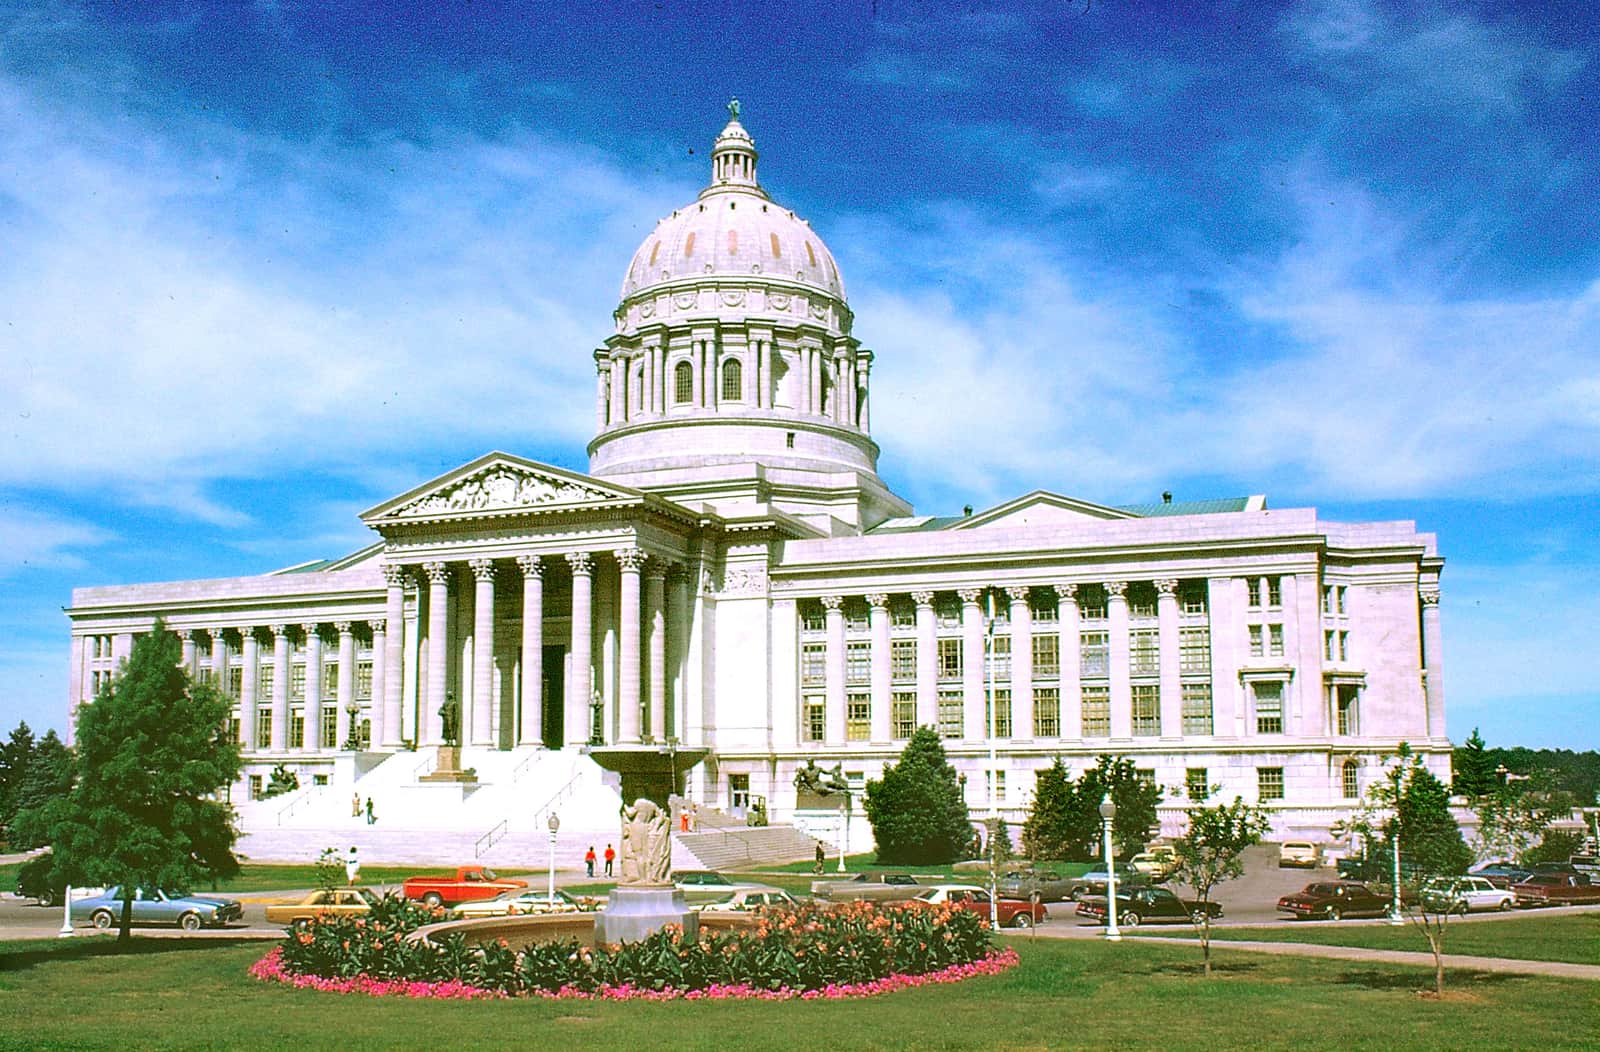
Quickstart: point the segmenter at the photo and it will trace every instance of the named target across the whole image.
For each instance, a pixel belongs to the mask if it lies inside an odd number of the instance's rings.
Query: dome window
[[[647,265],[654,266],[657,262],[660,246],[660,242],[658,239],[653,245],[651,254]]]
[[[808,259],[811,266],[816,267],[817,265],[817,260],[811,242],[806,241],[805,246]]]
[[[742,382],[742,363],[737,359],[729,359],[723,366],[722,377],[721,400],[726,401],[737,401],[743,399]]]
[[[676,404],[688,404],[693,398],[693,370],[691,364],[685,361],[680,361],[675,368],[674,375],[674,400]]]
[[[781,243],[776,233],[770,233],[770,240],[772,253],[775,258],[781,258]]]
[[[694,250],[695,236],[695,232],[691,231],[687,236],[684,246],[684,258],[692,257]]]
[[[737,230],[728,230],[728,251],[730,255],[737,255],[738,251],[738,234]]]

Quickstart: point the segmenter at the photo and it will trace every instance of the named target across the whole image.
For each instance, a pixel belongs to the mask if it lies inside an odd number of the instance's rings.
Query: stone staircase
[[[732,826],[708,829],[703,820],[700,832],[675,834],[674,866],[679,867],[679,849],[695,860],[695,865],[680,867],[733,871],[738,871],[813,859],[818,841],[789,825],[775,825],[764,827]],[[830,845],[824,844],[824,850],[831,850]]]

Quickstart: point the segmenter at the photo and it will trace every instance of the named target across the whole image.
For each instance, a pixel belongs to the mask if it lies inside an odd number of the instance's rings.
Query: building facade
[[[1269,509],[1262,497],[1110,507],[1043,491],[958,517],[919,516],[879,478],[870,422],[873,353],[859,343],[835,259],[806,222],[771,199],[757,180],[757,150],[735,114],[713,145],[711,185],[652,230],[628,264],[612,333],[596,351],[596,431],[587,475],[493,452],[364,513],[376,542],[346,557],[243,578],[74,590],[69,705],[87,705],[158,617],[184,638],[183,663],[227,692],[247,767],[235,799],[253,799],[277,764],[336,799],[386,786],[410,800],[455,707],[465,754],[499,790],[508,821],[534,817],[516,787],[531,770],[561,772],[525,783],[544,792],[594,759],[612,773],[595,780],[615,794],[670,791],[736,816],[755,805],[823,833],[839,819],[794,790],[796,768],[814,759],[859,785],[893,761],[916,726],[939,730],[977,816],[992,805],[1014,823],[1026,815],[1035,771],[1062,757],[1076,773],[1105,753],[1128,757],[1165,792],[1164,821],[1207,792],[1263,803],[1281,834],[1322,834],[1354,804],[1384,754],[1406,740],[1447,779],[1437,543],[1409,522],[1334,524],[1310,509]]]

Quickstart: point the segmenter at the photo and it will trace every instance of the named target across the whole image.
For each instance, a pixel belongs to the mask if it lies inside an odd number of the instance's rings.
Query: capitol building
[[[594,352],[594,430],[586,475],[493,451],[365,511],[373,543],[354,553],[247,577],[75,589],[71,602],[70,711],[89,703],[158,618],[182,637],[184,666],[226,692],[246,764],[231,797],[240,810],[246,852],[287,855],[296,829],[312,857],[325,845],[313,833],[347,826],[397,838],[404,830],[492,858],[498,842],[532,844],[555,813],[569,829],[614,836],[619,801],[641,795],[692,802],[707,825],[740,823],[751,810],[864,851],[871,837],[863,816],[796,790],[795,771],[812,760],[859,788],[895,759],[916,727],[938,730],[977,819],[992,805],[1014,825],[1026,817],[1036,772],[1061,757],[1075,776],[1103,753],[1126,757],[1163,791],[1162,827],[1172,834],[1195,798],[1239,796],[1271,810],[1274,835],[1326,837],[1402,740],[1448,781],[1450,745],[1446,738],[1436,539],[1410,522],[1328,522],[1313,508],[1272,509],[1262,495],[1115,506],[1039,489],[988,508],[919,515],[877,472],[879,448],[872,436],[874,353],[860,341],[836,260],[810,223],[771,198],[758,179],[756,146],[733,110],[711,153],[710,182],[698,197],[659,221],[626,264],[611,332]],[[262,800],[280,764],[300,788]],[[459,732],[459,765],[442,752],[448,723]],[[353,814],[371,799],[377,824]]]

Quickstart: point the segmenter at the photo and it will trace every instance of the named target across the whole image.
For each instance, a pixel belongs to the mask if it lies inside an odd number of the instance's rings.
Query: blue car
[[[232,921],[242,920],[242,906],[236,901],[222,898],[187,895],[147,888],[137,888],[132,890],[132,924],[141,926],[172,925],[187,930],[197,930],[203,927],[221,927]],[[70,905],[70,916],[74,924],[86,922],[104,930],[120,925],[124,899],[122,888],[112,887],[104,893],[75,901]]]

